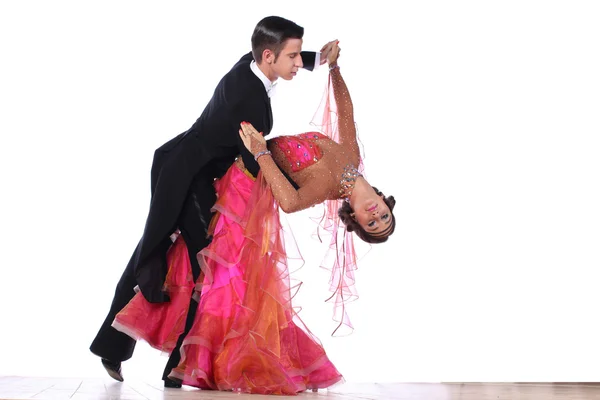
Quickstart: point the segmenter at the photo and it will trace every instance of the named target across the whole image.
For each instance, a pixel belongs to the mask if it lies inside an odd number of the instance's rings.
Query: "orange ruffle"
[[[202,286],[202,294],[195,322],[183,343],[181,364],[170,374],[188,385],[209,389],[230,390],[251,393],[290,395],[311,388],[325,388],[343,379],[329,360],[317,339],[308,331],[292,308],[292,293],[278,208],[271,191],[260,174],[255,182],[234,165],[217,184],[218,201],[215,208],[219,212],[214,227],[213,243],[198,254],[205,277]]]

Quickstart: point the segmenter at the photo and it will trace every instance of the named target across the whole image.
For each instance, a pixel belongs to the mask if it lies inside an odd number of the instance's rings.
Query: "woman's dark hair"
[[[338,212],[340,218],[346,227],[347,231],[356,233],[359,238],[368,243],[382,243],[386,241],[390,235],[394,232],[396,223],[393,211],[396,202],[393,196],[384,197],[382,198],[390,210],[392,218],[390,225],[384,232],[377,234],[369,233],[362,228],[359,223],[352,218],[351,214],[354,212],[348,202],[344,201]],[[384,194],[374,187],[373,188],[378,195],[381,196]]]
[[[286,40],[293,38],[296,39],[302,39],[304,32],[304,28],[285,18],[274,16],[270,16],[261,20],[256,26],[251,39],[252,47],[252,52],[254,60],[258,63],[262,63],[262,55],[265,49],[269,49],[273,51],[276,60],[284,46]]]

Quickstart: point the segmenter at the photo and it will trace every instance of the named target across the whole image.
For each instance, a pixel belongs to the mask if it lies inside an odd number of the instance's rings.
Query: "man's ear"
[[[275,59],[275,55],[273,51],[270,49],[265,49],[262,54],[262,60],[268,64],[270,64],[274,63]]]

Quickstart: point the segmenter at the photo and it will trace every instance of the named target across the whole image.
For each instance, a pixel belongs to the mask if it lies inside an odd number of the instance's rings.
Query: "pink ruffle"
[[[292,307],[293,287],[290,282],[286,253],[279,216],[279,209],[268,186],[260,174],[255,182],[234,165],[217,184],[218,201],[215,207],[219,212],[215,223],[212,243],[198,254],[204,277],[200,302],[195,321],[181,348],[182,361],[170,376],[184,380],[184,384],[207,389],[230,390],[250,393],[291,395],[308,388],[325,388],[342,379],[341,374],[336,370],[319,342],[304,325]]]

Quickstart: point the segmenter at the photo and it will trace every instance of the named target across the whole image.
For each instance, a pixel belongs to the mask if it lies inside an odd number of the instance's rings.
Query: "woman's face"
[[[379,196],[374,192],[374,196],[369,196],[362,204],[354,209],[353,217],[358,223],[367,233],[376,235],[385,231],[389,228],[392,221],[392,213],[391,211],[383,199],[383,195]]]

